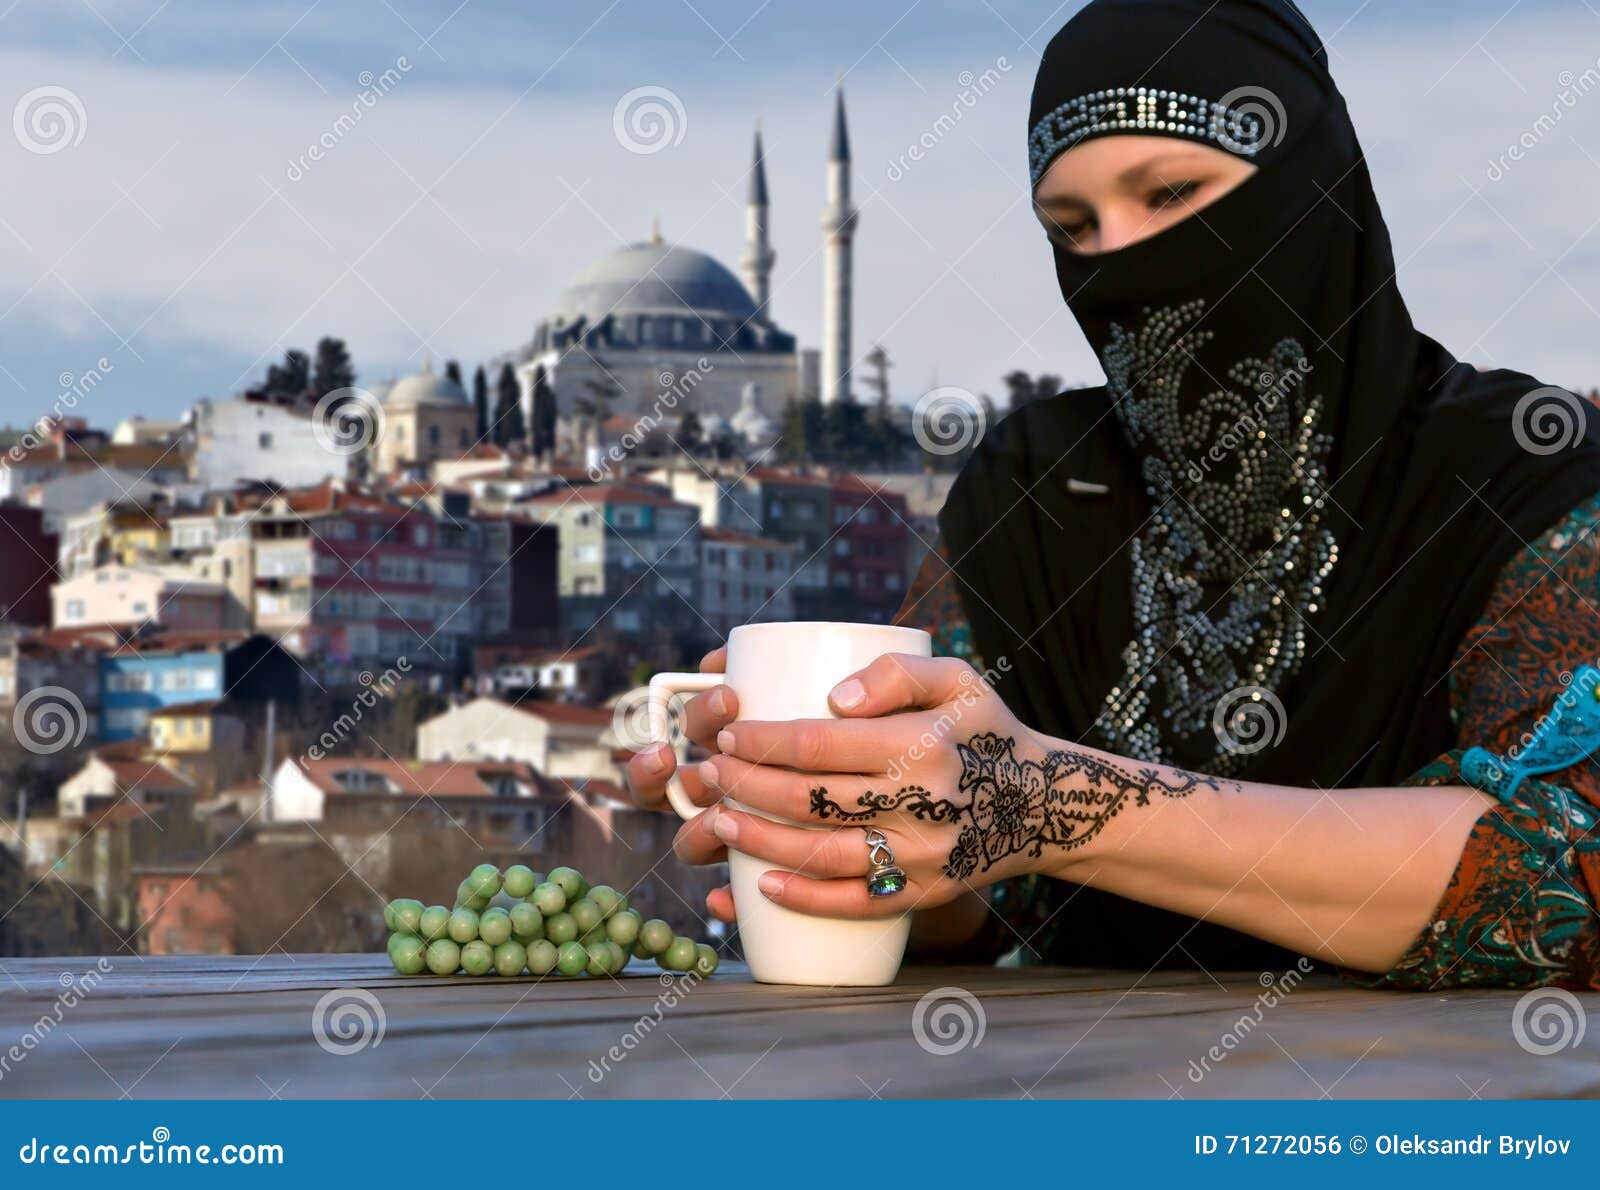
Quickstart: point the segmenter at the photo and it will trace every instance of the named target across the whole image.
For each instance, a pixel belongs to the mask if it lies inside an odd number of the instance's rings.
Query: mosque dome
[[[434,374],[431,361],[427,361],[420,372],[394,382],[382,399],[383,404],[391,406],[411,406],[427,404],[465,405],[471,402],[465,389],[447,376]]]
[[[638,315],[687,315],[710,318],[732,318],[743,322],[756,316],[756,305],[742,282],[722,264],[700,251],[654,239],[615,250],[577,275],[561,293],[552,314],[565,323],[581,316],[592,324],[610,315],[622,318]]]

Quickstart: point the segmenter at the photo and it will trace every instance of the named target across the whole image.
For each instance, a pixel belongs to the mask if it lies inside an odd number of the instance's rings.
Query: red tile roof
[[[373,759],[328,759],[314,760],[302,758],[297,763],[308,778],[325,793],[344,795],[348,791],[335,779],[338,773],[358,770],[383,778],[401,795],[416,797],[495,797],[494,791],[484,778],[509,776],[529,786],[536,794],[554,793],[553,784],[527,764],[507,762],[468,762]]]
[[[111,772],[119,793],[126,794],[139,793],[196,793],[195,785],[159,763],[140,760],[107,760],[102,755],[101,760]]]
[[[515,709],[540,717],[554,724],[582,726],[607,727],[613,722],[614,710],[604,707],[595,707],[541,700],[527,700],[516,705]]]

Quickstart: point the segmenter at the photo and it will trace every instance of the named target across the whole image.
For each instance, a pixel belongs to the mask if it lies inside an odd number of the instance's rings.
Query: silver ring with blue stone
[[[879,829],[873,828],[867,830],[865,840],[868,846],[871,869],[867,877],[868,895],[875,898],[891,896],[903,890],[907,883],[906,873],[896,865],[894,855],[887,838]]]

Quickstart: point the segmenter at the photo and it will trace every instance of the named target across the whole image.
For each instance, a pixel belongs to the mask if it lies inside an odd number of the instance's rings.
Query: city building
[[[62,579],[70,579],[113,561],[129,565],[159,565],[169,560],[171,553],[167,519],[171,505],[164,493],[155,492],[142,499],[119,499],[99,502],[83,512],[64,518],[58,562]]]
[[[223,627],[227,593],[221,585],[201,579],[179,565],[128,565],[116,561],[57,583],[52,592],[53,609],[52,622],[57,629],[102,626],[130,629],[151,626],[177,631],[219,630]]]
[[[315,486],[327,480],[348,477],[352,456],[330,450],[316,432],[311,408],[304,403],[260,394],[249,394],[225,399],[200,399],[190,411],[194,480],[206,490],[226,490],[248,481],[269,482],[281,487]]]
[[[13,503],[0,503],[0,555],[7,561],[0,569],[0,623],[36,627],[48,625],[51,619],[51,586],[57,579],[58,536],[46,531],[42,510]]]
[[[617,745],[611,709],[531,700],[514,705],[480,696],[418,724],[417,747],[419,757],[427,762],[476,761],[519,762],[548,777],[576,781],[618,781],[621,776],[616,760]]]
[[[100,736],[107,741],[147,739],[153,717],[174,708],[228,698],[241,705],[260,705],[272,700],[288,707],[299,702],[300,668],[274,641],[238,631],[148,633],[107,649],[99,658]],[[175,737],[176,722],[167,725]]]
[[[75,774],[60,785],[57,808],[59,817],[66,819],[82,819],[105,811],[124,798],[133,807],[148,813],[163,808],[174,808],[186,815],[191,810],[198,791],[192,782],[174,769],[158,761],[137,758],[117,749],[96,750]]]
[[[519,696],[534,690],[547,700],[586,704],[598,703],[604,692],[605,651],[599,645],[588,645],[570,649],[559,649],[521,643],[513,638],[481,643],[473,649],[472,672],[474,686],[479,694]]]
[[[382,419],[374,449],[378,474],[388,474],[397,470],[430,465],[444,459],[457,459],[473,447],[477,440],[476,409],[464,388],[447,376],[434,374],[431,362],[425,362],[422,371],[394,382],[381,397]]]
[[[619,633],[637,635],[652,629],[679,638],[697,637],[710,632],[696,609],[699,570],[698,511],[694,506],[677,501],[659,487],[621,483],[608,483],[557,489],[522,502],[518,508],[558,529],[560,549],[558,584],[563,632],[575,639],[602,622]]]
[[[416,670],[463,670],[475,631],[474,612],[481,554],[470,538],[441,530],[439,520],[425,505],[406,503],[372,489],[330,483],[266,497],[252,516],[255,629],[280,639],[286,648],[333,682],[352,683],[367,666],[391,667],[402,657]]]
[[[150,955],[233,954],[233,915],[226,893],[226,875],[220,871],[197,870],[197,864],[135,864],[131,873],[135,886],[135,900],[139,948],[142,953]]]
[[[701,528],[701,551],[700,610],[718,637],[724,640],[731,629],[744,623],[786,621],[795,619],[793,583],[799,546],[795,544],[721,528]]]
[[[99,726],[101,653],[118,642],[114,633],[77,632],[22,629],[11,625],[0,626],[0,717],[9,722],[17,700],[30,691],[47,687],[58,687],[70,692],[85,707],[87,739],[95,739]]]
[[[898,492],[882,488],[852,475],[836,475],[828,480],[830,522],[833,528],[827,545],[829,597],[827,614],[816,618],[891,623],[902,602],[908,581],[910,531],[906,498]]]

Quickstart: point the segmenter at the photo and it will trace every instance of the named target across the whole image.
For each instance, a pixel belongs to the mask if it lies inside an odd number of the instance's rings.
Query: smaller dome
[[[470,399],[463,387],[446,376],[437,375],[433,372],[431,361],[425,361],[422,371],[394,382],[387,393],[381,398],[384,404],[396,406],[411,406],[423,404],[440,404],[459,405],[470,404]]]

